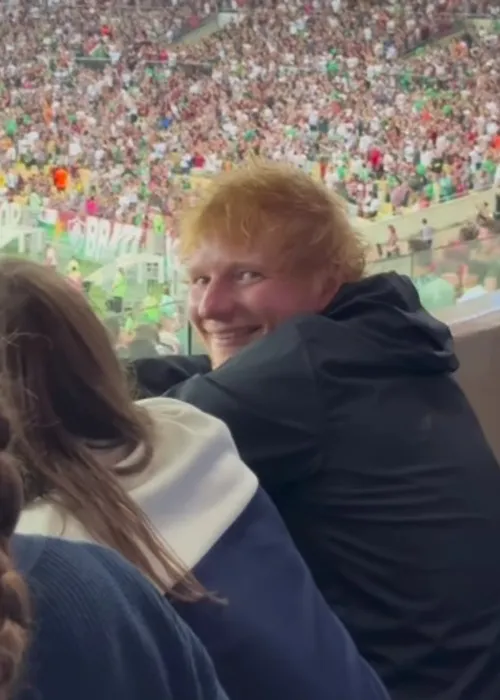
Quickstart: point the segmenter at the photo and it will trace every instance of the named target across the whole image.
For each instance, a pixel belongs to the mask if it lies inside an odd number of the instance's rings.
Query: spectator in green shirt
[[[496,163],[490,158],[486,158],[483,162],[482,166],[482,170],[485,171],[489,175],[492,180],[494,176],[496,171]]]
[[[412,256],[413,282],[419,295],[422,306],[428,311],[432,313],[454,305],[456,298],[456,292],[454,286],[449,282],[439,276],[433,268],[432,260],[433,250],[426,247],[426,242],[419,239],[414,239],[410,241],[410,249]]]

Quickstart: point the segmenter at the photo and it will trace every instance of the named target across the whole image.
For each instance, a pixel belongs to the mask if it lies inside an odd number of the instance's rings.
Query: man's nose
[[[201,298],[198,311],[200,317],[206,319],[215,319],[219,320],[224,319],[230,316],[234,307],[234,300],[232,296],[231,291],[221,285],[213,284],[206,287]]]

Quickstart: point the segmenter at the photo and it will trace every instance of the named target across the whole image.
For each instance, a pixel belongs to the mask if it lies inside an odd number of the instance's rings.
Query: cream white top
[[[123,487],[141,507],[169,547],[187,567],[193,568],[244,510],[258,489],[258,479],[242,461],[229,431],[223,422],[186,403],[170,398],[153,398],[137,402],[150,413],[154,426],[154,454],[148,466],[138,475],[121,477]],[[90,536],[73,516],[52,503],[40,499],[23,510],[16,530],[18,533],[48,535],[78,541],[90,541]],[[140,446],[125,459],[113,460],[114,450],[96,449],[95,453],[103,463],[103,468],[114,468],[119,475],[121,468],[135,462],[141,455],[144,446]]]

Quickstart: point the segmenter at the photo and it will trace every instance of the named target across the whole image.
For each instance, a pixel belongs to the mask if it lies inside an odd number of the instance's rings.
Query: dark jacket
[[[154,392],[164,390],[223,419],[229,425],[241,454],[275,502],[326,599],[343,620],[362,653],[381,675],[395,700],[498,700],[500,696],[500,509],[500,471],[475,416],[453,376],[458,364],[449,330],[421,308],[416,290],[408,279],[389,272],[343,287],[323,314],[299,316],[241,352],[217,370],[191,377],[173,388],[161,380],[169,359],[137,368],[139,379],[155,373]],[[191,372],[200,371],[195,361]]]

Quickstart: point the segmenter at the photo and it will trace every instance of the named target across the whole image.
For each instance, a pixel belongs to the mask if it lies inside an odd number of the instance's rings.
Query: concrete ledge
[[[500,432],[498,428],[500,399],[500,292],[494,292],[478,299],[469,301],[439,312],[436,316],[449,325],[454,337],[456,350],[460,365],[457,375],[458,382],[469,400],[496,457],[500,462]]]
[[[496,187],[491,189],[474,192],[469,195],[423,209],[384,219],[374,223],[357,218],[355,225],[359,232],[366,238],[367,242],[373,245],[386,243],[388,236],[388,225],[394,225],[399,238],[405,240],[417,234],[422,227],[422,219],[426,218],[431,226],[437,231],[448,229],[461,224],[468,219],[475,219],[477,206],[484,202],[488,202],[492,211],[494,211],[495,203],[495,192],[500,191]]]

